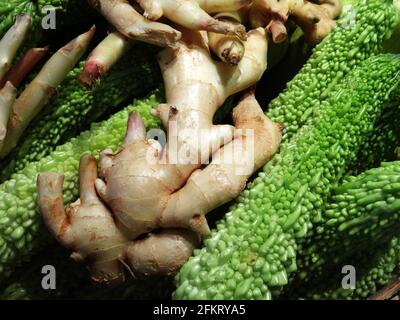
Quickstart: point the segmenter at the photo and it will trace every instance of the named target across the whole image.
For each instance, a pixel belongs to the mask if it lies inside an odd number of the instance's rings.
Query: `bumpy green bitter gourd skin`
[[[370,247],[368,252],[363,251],[343,261],[342,266],[337,265],[335,269],[331,271],[330,278],[321,278],[321,282],[307,292],[301,291],[304,293],[296,292],[298,295],[293,295],[293,298],[309,299],[322,300],[320,299],[331,300],[345,299],[350,300],[366,299],[370,297],[398,276],[400,269],[400,236],[394,236],[390,241],[374,247]],[[341,273],[343,265],[350,265],[354,267],[356,271],[356,279],[355,288],[344,288],[341,283],[344,275]]]
[[[387,162],[396,160],[396,146],[400,145],[400,96],[394,101],[396,102],[385,106],[383,115],[375,127],[372,133],[368,138],[364,146],[360,151],[354,164],[352,164],[350,169],[347,173],[348,176],[357,175],[369,169],[374,168],[379,166],[381,162]]]
[[[368,261],[366,261],[365,256],[360,257],[361,262],[358,269],[359,276],[356,282],[356,286],[354,290],[349,290],[353,293],[350,296],[347,289],[345,293],[343,288],[336,289],[329,294],[329,292],[324,295],[327,299],[339,299],[343,298],[360,299],[366,299],[386,285],[397,276],[399,275],[400,269],[400,236],[396,236],[387,244],[385,244],[377,248],[373,257]]]
[[[289,84],[286,90],[270,104],[268,114],[272,119],[285,125],[287,133],[280,150],[292,147],[291,138],[302,125],[312,123],[313,119],[318,119],[327,98],[340,85],[346,73],[370,56],[380,52],[384,40],[390,36],[395,20],[395,11],[391,1],[362,1],[355,7],[356,17],[353,24],[349,24],[346,15],[338,23],[338,27],[315,49],[309,61],[298,74]],[[250,195],[256,198],[258,191],[251,187],[257,185],[260,190],[263,183],[253,183],[239,198],[235,212],[229,213],[225,222],[219,225],[214,235],[221,241],[205,241],[209,248],[201,251],[201,257],[196,256],[196,263],[188,263],[177,278],[179,287],[174,298],[219,298],[240,297],[271,298],[270,288],[263,284],[266,281],[278,286],[287,282],[287,272],[277,272],[280,266],[272,266],[272,270],[247,248],[250,242],[244,241],[242,251],[249,251],[248,258],[239,259],[239,253],[234,254],[230,252],[221,255],[226,257],[224,261],[229,261],[240,271],[233,280],[235,273],[230,267],[227,276],[233,278],[226,283],[220,283],[218,290],[215,286],[210,285],[207,293],[196,288],[192,291],[187,279],[191,277],[186,272],[193,264],[197,264],[195,270],[200,271],[199,258],[205,264],[209,257],[205,254],[204,250],[214,251],[222,250],[228,246],[229,234],[236,233],[240,235],[245,232],[247,226],[251,224],[252,219],[246,217],[246,210],[239,210],[245,206],[247,210],[259,212],[266,208],[260,208],[261,200],[257,199],[259,203],[252,203],[249,210]],[[252,268],[248,265],[258,260],[256,275],[268,272],[269,276],[265,279],[258,277],[251,285],[242,274],[250,275]],[[289,248],[284,255],[288,270],[293,271],[296,267],[291,256],[295,253],[293,248]],[[269,232],[265,231],[265,236],[258,236],[258,241],[264,241],[268,234],[272,234],[280,226],[274,221],[269,221]],[[224,277],[225,271],[214,266],[221,260],[213,257],[208,263],[220,277]],[[198,287],[207,276],[208,272],[204,271],[194,279]],[[277,236],[270,239],[271,243],[281,240],[282,246],[289,246],[284,236]],[[236,219],[243,223],[243,227],[237,226],[231,226],[228,232],[225,224],[229,224]],[[269,255],[277,257],[285,252],[273,252],[269,251]],[[259,180],[266,176],[267,172],[262,172]],[[241,285],[235,292],[234,287],[240,283]],[[282,195],[278,193],[274,198],[279,199]],[[291,217],[296,221],[297,212]],[[289,205],[287,200],[281,207]],[[319,172],[315,177],[316,182],[319,178]],[[320,200],[315,206],[322,205]],[[302,129],[297,135],[303,135]],[[271,279],[271,274],[275,274],[274,279]],[[278,155],[273,163],[281,157]],[[273,168],[272,164],[265,169]],[[248,289],[255,288],[253,293]],[[216,248],[217,242],[220,248]],[[302,223],[305,231],[306,226]]]
[[[49,233],[43,228],[36,200],[37,195],[36,188],[36,178],[38,173],[45,171],[52,171],[61,173],[65,175],[64,188],[64,199],[67,204],[75,200],[78,195],[78,173],[79,159],[84,152],[90,152],[97,157],[99,152],[108,147],[117,150],[124,136],[129,111],[138,111],[144,120],[147,128],[153,128],[161,126],[158,119],[151,115],[150,108],[163,101],[159,95],[154,94],[137,102],[114,115],[110,119],[99,124],[93,124],[91,130],[83,133],[69,142],[56,148],[52,153],[36,162],[29,163],[23,170],[12,175],[11,179],[0,185],[0,278],[4,278],[10,275],[11,271],[21,262],[34,254],[36,250],[45,243]]]
[[[394,162],[383,163],[380,167],[371,169],[357,176],[347,177],[344,181],[334,192],[322,216],[321,222],[317,223],[314,229],[313,235],[302,244],[297,258],[298,272],[292,284],[286,288],[287,295],[292,298],[299,297],[311,297],[322,296],[323,291],[329,292],[328,288],[339,287],[342,276],[341,269],[344,265],[357,264],[357,270],[368,270],[370,256],[384,256],[387,250],[373,249],[386,244],[391,239],[399,233],[400,227],[400,161]],[[348,299],[354,295],[366,297],[375,292],[358,290],[342,290]],[[382,284],[385,278],[383,270],[377,284]],[[383,268],[392,268],[394,264],[389,264]],[[365,255],[367,259],[359,259]],[[321,295],[315,293],[320,291]]]
[[[238,198],[235,204],[205,242],[202,249],[196,251],[194,256],[182,267],[176,279],[178,287],[174,294],[175,299],[269,299],[278,294],[283,286],[288,283],[288,276],[297,269],[296,262],[297,243],[307,236],[315,223],[321,220],[323,206],[332,189],[355,158],[365,139],[380,116],[384,104],[389,103],[391,95],[400,83],[400,58],[393,55],[380,55],[368,59],[358,68],[354,69],[327,101],[323,102],[314,123],[303,128],[259,175]]]

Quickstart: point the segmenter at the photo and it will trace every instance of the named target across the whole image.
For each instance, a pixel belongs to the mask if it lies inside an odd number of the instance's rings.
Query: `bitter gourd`
[[[383,105],[390,102],[391,94],[400,89],[400,57],[393,55],[378,55],[363,62],[360,67],[352,71],[330,96],[329,100],[322,103],[312,124],[303,127],[278,155],[260,172],[258,176],[238,198],[231,210],[206,240],[202,249],[196,251],[194,256],[182,267],[176,278],[178,286],[173,298],[206,299],[269,299],[279,294],[282,287],[288,283],[288,276],[297,269],[296,260],[297,245],[305,238],[316,222],[320,221],[324,204],[331,191],[354,160],[366,137],[372,130],[382,112]]]
[[[386,285],[398,275],[400,271],[400,236],[395,236],[390,241],[374,247],[370,247],[368,251],[362,251],[343,261],[342,265],[336,265],[336,268],[330,270],[330,275],[326,277],[321,277],[320,282],[313,288],[306,292],[302,291],[303,295],[293,295],[288,297],[296,298],[322,300],[320,299],[331,300],[343,299],[352,300],[365,299],[371,296]],[[355,288],[344,288],[342,285],[342,278],[346,275],[341,273],[343,265],[353,266],[355,271]]]
[[[353,20],[349,20],[350,15],[344,15],[338,23],[338,27],[319,45],[315,48],[309,61],[288,85],[286,90],[269,105],[268,115],[275,121],[283,123],[286,128],[286,133],[280,150],[293,149],[294,145],[291,138],[294,134],[302,136],[307,129],[298,130],[305,124],[311,125],[314,119],[319,119],[327,99],[335,89],[342,86],[343,79],[348,72],[358,65],[365,59],[381,51],[383,42],[391,35],[395,24],[396,12],[392,1],[377,0],[373,1],[361,0],[354,8],[355,15]],[[190,267],[184,266],[177,278],[179,287],[175,294],[176,298],[190,297],[203,298],[207,297],[220,298],[236,296],[263,298],[271,298],[271,289],[264,285],[264,281],[277,285],[287,283],[287,275],[285,271],[277,272],[282,265],[273,267],[272,272],[266,263],[264,273],[268,274],[267,279],[257,278],[256,284],[246,279],[251,273],[251,266],[254,261],[259,261],[258,268],[264,265],[250,249],[242,249],[249,252],[248,259],[238,260],[239,253],[235,254],[234,260],[230,251],[222,256],[226,256],[225,261],[229,261],[241,270],[235,279],[230,279],[229,284],[220,283],[218,288],[209,284],[209,294],[197,288],[203,286],[203,281],[206,277],[208,267],[194,280],[196,289],[187,284],[193,275],[188,276],[187,271]],[[246,218],[243,207],[248,207],[250,202],[250,195],[257,198],[256,185],[262,190],[263,181],[251,185],[239,198],[237,208],[234,213],[229,213],[226,224],[230,224],[229,220],[242,220],[243,227],[230,227],[230,232],[226,231],[227,227],[222,222],[217,229],[215,237],[227,240],[232,233],[242,234],[250,223],[251,219]],[[203,265],[208,259],[204,249],[200,254],[197,250],[196,255],[195,270],[201,270],[199,259]],[[287,259],[285,267],[292,272],[296,267],[294,262],[289,260],[287,255],[294,255],[295,251],[288,247],[283,260]],[[208,250],[213,251],[223,250],[227,245],[226,241],[211,241]],[[218,260],[215,256],[209,262],[209,268],[215,267],[215,271],[220,277],[224,277],[225,272],[215,266]],[[264,236],[259,236],[257,241],[262,241],[267,235],[280,227],[276,221],[271,221],[269,232],[265,231]],[[259,212],[267,209],[261,207],[261,200],[257,199],[257,205],[252,200],[250,212]],[[277,236],[270,239],[271,243],[278,240],[282,243],[282,247],[290,245],[284,243],[287,239]],[[300,214],[297,209],[291,216],[295,222]],[[305,233],[307,225],[300,218],[300,223],[304,229],[300,234]],[[270,256],[278,258],[283,252],[271,252]],[[233,285],[242,284],[237,291],[233,292]],[[273,170],[273,161],[264,171]],[[259,180],[264,180],[267,172],[262,172]],[[277,206],[283,208],[289,205],[287,201]],[[228,274],[232,277],[236,273],[229,269]],[[249,246],[249,241],[244,241],[243,247]],[[283,195],[278,193],[274,199],[279,199]],[[318,173],[313,181],[317,181],[320,174]],[[215,248],[217,242],[222,248]],[[292,163],[293,159],[287,159],[288,163]],[[313,205],[322,205],[322,201]],[[262,270],[258,270],[255,274],[260,274]],[[249,288],[254,288],[253,294]],[[280,159],[280,154],[275,159]],[[273,280],[270,274],[274,274]],[[246,277],[240,274],[247,274]]]
[[[363,147],[360,151],[355,162],[351,166],[346,175],[357,175],[369,169],[374,168],[379,166],[381,162],[387,162],[396,160],[396,146],[400,145],[400,97],[393,103],[385,106],[383,115],[379,120],[372,133],[367,139]]]
[[[342,265],[357,264],[357,269],[368,270],[369,258],[361,260],[360,256],[377,256],[382,256],[382,250],[376,247],[384,246],[388,241],[399,233],[400,229],[400,161],[394,162],[383,163],[380,167],[371,169],[357,176],[350,176],[336,189],[323,214],[321,222],[316,224],[313,235],[302,244],[297,260],[299,270],[293,282],[287,289],[287,293],[290,297],[303,296],[310,297],[323,288],[338,287],[343,276],[341,272]],[[374,292],[368,291],[363,293],[360,289],[357,295],[367,296]],[[348,297],[354,293],[347,292]],[[386,267],[392,268],[392,263]]]

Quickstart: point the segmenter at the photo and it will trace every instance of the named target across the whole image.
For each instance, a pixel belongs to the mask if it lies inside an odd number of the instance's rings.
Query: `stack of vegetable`
[[[400,168],[400,161],[382,163],[380,167],[368,170],[358,176],[347,177],[341,185],[337,187],[324,213],[321,221],[315,229],[315,234],[303,243],[298,259],[299,272],[295,280],[286,290],[289,296],[303,295],[308,298],[368,298],[368,295],[376,291],[378,286],[386,284],[398,274],[400,265],[399,237],[400,223],[400,198],[399,194]],[[357,282],[354,290],[345,290],[340,287],[342,274],[340,269],[346,265],[350,265],[355,267],[357,271]],[[330,275],[329,279],[323,275]]]
[[[400,9],[398,0],[323,0],[307,2],[292,0],[212,0],[138,1],[135,6],[124,0],[111,1],[87,1],[113,26],[84,60],[80,60],[95,31],[94,27],[55,53],[43,66],[41,60],[49,48],[29,49],[16,64],[10,63],[20,47],[50,38],[38,27],[43,3],[11,2],[0,14],[12,16],[0,26],[6,32],[0,44],[0,57],[6,57],[0,76],[0,152],[1,160],[0,211],[0,290],[2,299],[68,298],[111,298],[240,299],[364,299],[377,292],[400,272],[399,237],[399,161],[394,161],[399,143],[400,56],[385,51],[397,52]],[[50,264],[63,270],[56,293],[40,289],[41,265]],[[342,268],[348,264],[357,269],[356,288],[342,288]],[[56,1],[65,24],[80,4],[74,1]],[[119,111],[131,98],[146,93],[150,94]],[[68,253],[82,264],[63,263]],[[286,89],[264,93],[272,81],[273,87]],[[162,75],[164,86],[150,93],[159,84]],[[265,106],[264,111],[256,99],[255,92]],[[92,123],[110,115],[107,121]],[[30,27],[33,35],[25,39]]]

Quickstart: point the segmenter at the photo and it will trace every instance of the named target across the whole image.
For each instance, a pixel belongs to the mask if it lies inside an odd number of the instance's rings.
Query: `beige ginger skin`
[[[209,46],[212,52],[214,52],[223,62],[229,63],[233,65],[237,65],[241,60],[244,56],[245,50],[244,42],[237,37],[231,35],[217,34],[219,33],[209,32],[208,34],[209,42]],[[228,11],[230,12],[225,12],[215,15],[215,18],[226,23],[234,25],[239,25],[243,22],[241,14],[237,11]]]
[[[184,224],[187,220],[192,218],[193,214],[203,216],[214,209],[236,198],[245,187],[249,177],[269,160],[277,152],[282,136],[282,127],[267,118],[256,100],[253,92],[248,92],[233,110],[233,118],[235,129],[235,136],[233,140],[221,148],[213,155],[211,163],[203,170],[197,169],[188,179],[185,186],[170,196],[164,211],[164,224],[170,225]],[[181,229],[172,236],[167,232],[154,235],[152,234],[141,240],[131,242],[128,247],[127,256],[130,266],[144,274],[156,274],[161,273],[174,274],[183,263],[174,263],[172,258],[171,243],[180,251],[176,256],[179,260],[184,262],[190,257],[193,250],[194,236],[192,231]],[[170,251],[163,251],[168,244]],[[191,243],[188,239],[193,239]]]
[[[205,11],[209,13],[217,13],[222,12],[235,11],[240,9],[252,3],[253,0],[195,0],[201,8]]]
[[[165,24],[148,20],[136,11],[127,0],[88,0],[89,4],[103,15],[109,23],[113,25],[120,33],[129,38],[141,41],[160,46],[168,46],[173,44],[180,39],[181,35],[177,30]]]
[[[82,71],[79,78],[80,82],[88,87],[92,87],[101,76],[108,72],[111,67],[134,45],[136,41],[127,38],[118,31],[115,31],[108,34],[96,47],[89,55],[85,63],[84,69]]]
[[[95,184],[98,192],[114,213],[117,223],[131,240],[163,226],[163,211],[170,195],[183,186],[192,172],[201,166],[211,155],[211,151],[216,149],[233,139],[234,127],[226,125],[217,126],[212,123],[213,116],[217,110],[229,96],[255,84],[266,69],[267,41],[263,29],[250,31],[246,45],[246,53],[237,67],[213,60],[208,50],[207,41],[203,33],[187,30],[177,49],[167,48],[159,55],[159,61],[164,78],[167,103],[157,107],[157,111],[168,131],[172,122],[177,133],[172,143],[167,143],[161,154],[158,147],[144,139],[144,126],[141,133],[133,134],[129,128],[139,128],[138,119],[134,117],[129,120],[128,130],[123,147],[117,154],[113,155],[111,150],[106,150],[101,154],[100,167],[104,180],[98,179]],[[174,226],[188,228],[205,235],[209,230],[204,216],[196,216]],[[119,192],[124,189],[124,193]]]
[[[201,0],[137,0],[135,1],[144,11],[142,16],[128,0],[88,0],[88,2],[104,16],[120,33],[129,38],[149,43],[160,46],[173,46],[181,37],[181,33],[177,30],[164,23],[157,22],[161,17],[165,17],[183,27],[195,30],[202,30],[225,34],[235,35],[244,40],[246,36],[245,28],[241,25],[232,25],[215,19],[207,13],[221,10],[236,10],[248,4],[251,0],[217,0],[213,1]]]
[[[300,0],[253,0],[246,5],[231,11],[227,10],[226,12],[221,11],[213,17],[219,20],[234,25],[249,24],[254,28],[263,27],[271,34],[273,42],[280,43],[286,40],[288,33],[285,24],[290,16],[296,22],[304,32],[306,41],[315,44],[320,43],[336,25],[335,19],[341,14],[342,6],[339,0],[320,0],[312,2]],[[220,34],[209,31],[209,41],[210,49],[223,61],[232,64],[237,64],[243,56],[244,52],[244,45],[242,40],[229,34]]]
[[[131,47],[135,40],[151,43],[162,47],[175,45],[181,38],[182,34],[178,29],[168,25],[168,19],[178,25],[194,30],[203,30],[208,32],[209,48],[222,61],[236,66],[244,56],[246,36],[244,24],[249,25],[253,28],[265,28],[272,36],[272,40],[276,43],[282,43],[287,37],[286,22],[290,16],[304,31],[306,40],[314,44],[319,43],[332,29],[336,24],[335,18],[340,14],[342,8],[340,0],[316,0],[312,2],[300,0],[137,0],[128,2],[124,0],[87,0],[118,30],[113,32],[102,41],[90,56],[80,77],[81,82],[90,87]]]
[[[11,112],[13,103],[14,103],[17,94],[16,89],[11,82],[7,81],[4,87],[0,89],[0,152],[3,147],[7,132],[7,126]]]
[[[185,0],[136,0],[144,10],[143,16],[151,20],[158,20],[163,16],[185,28],[196,30],[203,30],[222,34],[233,35],[245,40],[246,38],[246,32],[244,26],[237,24],[229,24],[224,21],[216,19],[209,15],[206,11],[201,8],[201,3],[207,9],[213,11],[219,8],[216,6],[211,6],[207,1]],[[234,1],[229,1],[225,0],[223,3],[231,2],[229,7],[237,9],[241,6],[243,6],[248,2]]]
[[[129,116],[126,135],[121,150],[114,154],[111,150],[104,150],[99,158],[98,179],[95,173],[96,163],[93,157],[85,155],[80,163],[81,199],[64,211],[62,201],[62,176],[54,173],[42,173],[38,178],[39,204],[46,224],[61,243],[75,251],[73,257],[77,259],[87,259],[92,279],[96,282],[111,285],[124,281],[127,269],[132,273],[173,275],[190,256],[200,242],[201,236],[209,234],[209,227],[205,215],[213,209],[233,199],[243,190],[250,175],[268,161],[278,149],[281,138],[281,127],[267,119],[251,91],[244,97],[233,112],[234,126],[224,125],[217,126],[212,123],[213,115],[228,96],[252,86],[259,80],[266,68],[267,40],[264,29],[260,28],[249,32],[244,57],[236,67],[212,59],[209,52],[207,33],[182,29],[183,36],[175,48],[166,48],[158,56],[165,83],[166,103],[155,108],[155,113],[159,115],[168,131],[168,138],[173,123],[178,134],[174,143],[169,139],[163,148],[157,141],[147,139],[144,123],[136,112]],[[211,163],[202,170],[200,166],[211,157]],[[183,149],[190,152],[191,158],[185,153],[176,152]],[[191,134],[185,133],[187,129],[192,129]],[[225,162],[225,157],[234,160]],[[245,129],[252,129],[251,134]],[[202,136],[194,133],[203,132]]]
[[[63,175],[57,173],[47,172],[39,174],[37,179],[38,201],[45,223],[60,243],[74,251],[71,257],[77,260],[87,259],[92,281],[108,285],[114,285],[124,281],[125,277],[122,261],[125,255],[127,241],[116,227],[111,214],[98,197],[94,187],[94,183],[97,176],[97,166],[96,159],[90,155],[83,155],[80,162],[80,199],[64,210],[63,203]]]
[[[11,66],[13,60],[18,50],[19,49],[28,33],[31,22],[30,16],[26,15],[18,15],[15,20],[13,25],[6,33],[0,41],[0,79],[4,76]]]
[[[296,24],[298,24],[303,30],[307,41],[311,43],[318,43],[335,27],[336,23],[335,19],[340,14],[342,7],[340,0],[317,0],[312,2],[305,0],[254,0],[252,4],[249,8],[249,19],[253,27],[266,27],[269,32],[271,32],[274,42],[279,43],[285,40],[287,36],[287,32],[285,24],[290,15]]]
[[[8,155],[16,146],[25,129],[38,113],[47,105],[50,100],[56,93],[56,89],[65,78],[70,70],[74,67],[86,50],[95,32],[95,27],[92,27],[90,30],[80,35],[61,48],[47,61],[34,79],[29,83],[16,100],[12,107],[10,118],[7,127],[7,134],[4,141],[3,146],[0,152],[0,159]]]

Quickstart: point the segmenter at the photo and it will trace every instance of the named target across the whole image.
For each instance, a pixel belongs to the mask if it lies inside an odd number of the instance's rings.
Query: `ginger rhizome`
[[[2,150],[6,136],[7,132],[7,126],[11,112],[13,103],[14,103],[16,96],[16,89],[11,82],[7,81],[4,87],[0,89],[0,151]]]
[[[136,0],[144,10],[144,16],[152,20],[158,20],[163,16],[183,27],[195,30],[203,30],[223,34],[234,35],[244,40],[246,35],[246,32],[244,26],[237,24],[230,24],[222,20],[218,20],[209,15],[195,0]],[[207,1],[200,1],[206,9],[213,10],[217,10],[217,7],[207,6]],[[237,8],[240,3],[239,1],[231,1],[233,5],[232,8]],[[226,4],[229,1],[222,1]]]
[[[181,34],[173,28],[165,24],[148,20],[135,10],[127,0],[88,0],[88,2],[106,18],[108,22],[114,26],[120,33],[129,38],[161,46],[168,46],[173,44],[180,39]]]
[[[265,27],[272,35],[274,42],[279,43],[285,40],[287,36],[287,32],[285,24],[290,16],[295,23],[301,27],[304,32],[306,40],[312,43],[319,43],[332,29],[336,24],[335,18],[337,18],[342,10],[342,6],[340,0],[317,0],[313,1],[301,0],[254,0],[252,4],[249,8],[249,19],[253,27]]]
[[[105,38],[93,52],[89,58],[80,78],[85,85],[92,86],[99,79],[101,75],[107,72],[132,44],[132,39],[146,42],[163,47],[168,46],[174,46],[182,36],[178,26],[193,30],[203,30],[208,32],[210,50],[224,62],[234,65],[238,64],[244,55],[246,35],[245,25],[249,25],[253,28],[265,28],[267,32],[272,33],[272,38],[275,43],[281,43],[287,38],[288,34],[286,23],[289,17],[303,29],[306,40],[312,43],[318,43],[327,35],[336,24],[335,18],[340,14],[342,8],[340,0],[316,0],[312,2],[300,0],[147,0],[137,0],[129,2],[125,0],[88,0],[117,30]],[[169,21],[177,25],[168,26]]]
[[[281,126],[274,123],[264,115],[252,92],[244,97],[233,111],[233,119],[235,130],[233,140],[222,147],[213,154],[211,163],[204,169],[198,169],[192,173],[182,188],[169,196],[164,210],[163,219],[165,225],[185,225],[194,217],[204,216],[210,211],[237,197],[244,188],[249,177],[270,159],[277,151],[282,137]],[[145,274],[163,273],[172,274],[180,268],[182,261],[186,261],[191,255],[196,240],[192,231],[185,228],[173,231],[172,236],[168,228],[159,233],[149,234],[143,239],[135,241],[129,244],[127,254],[129,264],[133,269]],[[176,256],[180,260],[173,262],[173,255],[166,254],[172,250],[163,251],[171,246],[172,242],[179,250]],[[171,263],[166,265],[166,261]]]
[[[31,19],[28,15],[18,15],[13,26],[9,29],[0,41],[0,80],[4,76],[10,67],[13,60],[18,50],[22,44],[29,30]]]
[[[212,121],[214,114],[229,96],[252,86],[259,80],[266,68],[267,40],[264,29],[249,31],[242,60],[235,66],[213,60],[209,50],[207,33],[182,28],[182,38],[174,48],[165,48],[158,56],[165,84],[166,103],[155,107],[154,111],[161,119],[167,131],[167,143],[163,146],[153,139],[147,139],[144,123],[137,113],[130,114],[125,137],[121,149],[116,153],[106,149],[100,155],[98,167],[99,178],[94,174],[95,160],[87,155],[82,158],[80,176],[81,198],[67,210],[63,209],[61,192],[62,176],[54,173],[42,173],[38,179],[39,203],[46,223],[60,242],[74,250],[74,258],[89,258],[89,269],[94,280],[106,284],[120,283],[126,276],[120,272],[125,267],[132,273],[173,275],[199,245],[202,236],[209,234],[209,227],[205,217],[208,212],[234,198],[242,191],[250,175],[271,158],[278,148],[281,138],[281,127],[268,119],[263,113],[252,93],[247,94],[233,111],[233,125],[214,125]],[[93,206],[88,210],[88,198],[92,199]],[[211,162],[205,168],[201,168],[211,157]],[[54,191],[49,185],[57,185]]]
[[[22,81],[37,64],[44,56],[48,50],[48,46],[43,48],[35,48],[29,49],[19,61],[13,66],[11,68],[7,73],[0,81],[0,87],[1,89],[8,80],[16,87],[18,87]]]
[[[3,147],[0,151],[0,158],[4,158],[17,144],[24,131],[33,119],[51,99],[56,92],[56,89],[79,60],[88,46],[95,32],[95,27],[93,27],[87,32],[80,35],[61,48],[47,61],[38,74],[25,88],[13,104],[9,121],[7,127],[7,133],[3,143]]]
[[[200,243],[200,237],[195,233],[186,229],[176,229],[170,228],[168,229],[162,229],[156,233],[149,233],[143,238],[130,242],[126,254],[127,262],[131,269],[140,274],[145,275],[174,275],[179,269],[188,259],[192,255],[193,251]]]
[[[131,240],[143,234],[162,227],[178,227],[189,228],[201,234],[208,233],[208,226],[204,217],[195,215],[186,221],[173,222],[168,219],[165,226],[163,212],[170,195],[183,186],[192,172],[200,167],[211,155],[212,148],[216,149],[233,139],[234,127],[227,125],[213,125],[212,120],[216,111],[229,96],[255,84],[266,69],[267,43],[263,29],[250,31],[246,45],[246,52],[240,63],[235,67],[212,59],[208,50],[206,33],[186,30],[177,48],[167,48],[159,54],[159,61],[165,84],[167,103],[154,108],[169,132],[172,128],[177,133],[171,143],[167,143],[161,153],[155,143],[150,144],[144,139],[135,139],[144,135],[144,126],[139,133],[140,126],[136,125],[137,119],[131,119],[126,138],[122,149],[115,155],[108,151],[102,153],[100,161],[100,169],[104,174],[104,180],[96,180],[97,191],[114,213],[117,222]],[[121,193],[120,189],[125,189],[126,193]]]
[[[89,155],[83,155],[80,162],[80,199],[64,210],[63,203],[63,178],[61,174],[49,172],[39,174],[37,181],[38,192],[39,196],[38,200],[45,223],[61,244],[73,250],[72,258],[76,260],[87,259],[92,281],[108,285],[120,283],[125,280],[123,266],[120,262],[124,257],[126,249],[127,241],[116,227],[111,214],[97,196],[94,185],[97,175],[97,163],[95,158]]]
[[[230,35],[219,34],[214,32],[208,32],[209,41],[209,45],[211,50],[223,61],[229,63],[233,65],[237,65],[244,56],[245,48],[243,41],[237,37]],[[229,12],[220,13],[215,16],[216,20],[222,21],[233,26],[237,25],[241,25],[242,21],[242,17],[238,11],[231,11]]]
[[[251,0],[216,0],[212,1],[202,0],[137,0],[132,4],[125,0],[88,0],[88,2],[102,14],[120,33],[129,38],[149,43],[160,46],[172,46],[181,38],[181,34],[177,29],[170,26],[168,24],[156,21],[164,17],[180,26],[190,29],[197,30],[202,30],[229,35],[233,35],[245,40],[246,34],[245,27],[239,24],[226,23],[225,21],[216,19],[208,13],[212,13],[238,10],[251,2]]]
[[[249,176],[267,162],[277,150],[281,137],[281,127],[264,116],[260,107],[252,94],[251,94],[240,102],[233,112],[234,127],[235,127],[233,139],[218,150],[213,154],[211,163],[204,169],[196,169],[190,176],[182,188],[168,196],[165,206],[161,215],[161,225],[167,227],[178,226],[195,231],[202,235],[207,235],[209,231],[205,216],[209,211],[233,199],[242,191]]]
[[[91,88],[101,76],[108,72],[111,67],[134,45],[135,41],[127,38],[118,31],[115,31],[107,35],[107,37],[103,39],[89,55],[85,63],[84,69],[83,69],[79,79],[83,84]]]

